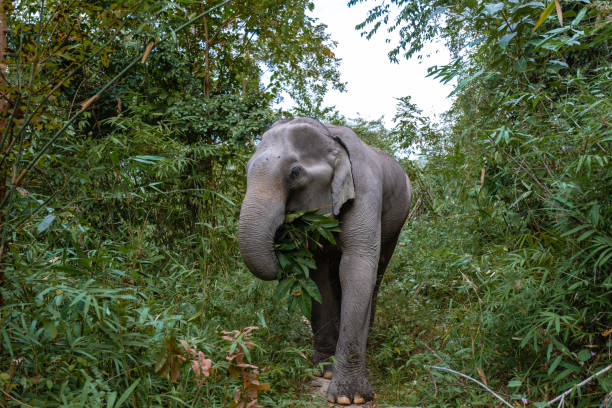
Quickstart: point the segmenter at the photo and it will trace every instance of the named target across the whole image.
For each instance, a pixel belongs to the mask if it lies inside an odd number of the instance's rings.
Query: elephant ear
[[[332,198],[332,208],[334,216],[338,216],[342,207],[346,202],[355,198],[355,194],[351,162],[347,151],[342,141],[336,138],[336,141],[342,145],[335,160],[334,173],[331,186]]]

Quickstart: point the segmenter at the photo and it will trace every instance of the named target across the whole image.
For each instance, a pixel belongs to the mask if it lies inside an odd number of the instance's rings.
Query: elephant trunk
[[[274,240],[277,229],[283,224],[285,213],[285,197],[281,190],[272,186],[249,186],[242,204],[239,221],[238,238],[241,255],[250,271],[257,277],[263,280],[276,280],[278,266],[274,248]]]

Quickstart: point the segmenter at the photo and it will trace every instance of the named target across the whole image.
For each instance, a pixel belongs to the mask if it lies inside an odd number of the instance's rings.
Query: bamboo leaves
[[[275,297],[281,299],[288,298],[288,307],[289,311],[298,307],[304,316],[311,318],[311,299],[321,303],[323,299],[317,285],[310,277],[310,271],[317,267],[314,261],[314,252],[324,247],[325,240],[332,245],[336,244],[334,233],[340,232],[338,221],[328,216],[321,215],[314,211],[306,211],[287,214],[285,222],[277,234],[275,249],[279,265],[279,282],[275,291]]]
[[[532,31],[536,31],[546,20],[550,15],[555,8],[555,2],[551,1],[548,5],[543,11],[539,17]]]
[[[610,43],[612,39],[609,4],[576,0],[506,1],[456,2],[445,11],[444,25],[438,24],[428,9],[410,10],[411,2],[396,2],[403,12],[397,25],[404,34],[411,47],[421,39],[417,31],[432,27],[458,55],[452,63],[430,69],[430,75],[445,81],[456,78],[455,101],[448,117],[450,129],[437,138],[428,138],[426,148],[420,148],[422,160],[413,170],[425,183],[435,210],[418,216],[410,236],[415,252],[429,253],[413,265],[415,275],[435,282],[442,288],[456,287],[455,275],[467,282],[478,282],[478,291],[466,302],[442,291],[437,295],[443,307],[459,312],[452,327],[471,327],[458,346],[469,350],[473,341],[488,345],[474,355],[476,361],[488,360],[493,354],[509,356],[478,367],[512,387],[512,399],[544,400],[565,391],[581,393],[572,395],[572,407],[598,406],[610,387],[610,380],[572,391],[580,379],[598,370],[610,357],[609,322],[611,318],[612,214],[609,209],[612,184],[610,132],[612,91]],[[449,275],[435,280],[448,267],[437,262],[440,236],[445,240],[457,235],[453,250],[460,247]],[[418,308],[417,320],[426,316],[428,308]],[[462,283],[462,290],[469,294],[473,286]],[[475,327],[487,335],[472,335]],[[443,214],[451,214],[441,222],[436,219]],[[376,13],[369,25],[381,20]],[[424,405],[441,403],[438,397]],[[414,138],[405,140],[414,147]],[[429,273],[421,271],[429,263]],[[441,320],[448,318],[442,311]]]
[[[560,24],[563,28],[563,16],[559,0],[552,0],[548,5],[543,11],[539,17],[535,25],[532,30],[534,32],[542,25],[551,14],[553,10],[556,10],[557,16]]]

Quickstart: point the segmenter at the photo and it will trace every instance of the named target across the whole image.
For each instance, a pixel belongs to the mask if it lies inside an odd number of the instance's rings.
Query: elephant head
[[[281,226],[287,212],[306,210],[317,210],[338,216],[343,205],[354,197],[354,189],[350,158],[347,150],[339,138],[334,138],[326,127],[314,119],[304,118],[277,120],[263,135],[261,141],[246,167],[247,175],[247,190],[241,209],[239,222],[238,237],[241,254],[247,266],[254,275],[263,280],[272,280],[277,278],[277,260],[274,250],[274,240],[277,229]]]

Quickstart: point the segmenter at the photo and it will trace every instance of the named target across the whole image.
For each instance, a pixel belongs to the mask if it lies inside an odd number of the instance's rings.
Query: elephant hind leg
[[[327,362],[335,353],[339,333],[340,317],[341,291],[338,273],[339,260],[340,256],[336,251],[327,250],[324,254],[315,257],[316,259],[317,269],[311,272],[311,276],[317,285],[322,295],[323,303],[321,304],[312,299],[312,310],[311,323],[313,334],[313,364],[316,365]],[[333,366],[329,364],[324,367],[324,377],[331,378],[333,371]]]

